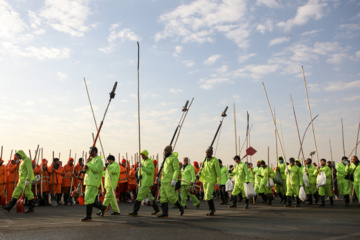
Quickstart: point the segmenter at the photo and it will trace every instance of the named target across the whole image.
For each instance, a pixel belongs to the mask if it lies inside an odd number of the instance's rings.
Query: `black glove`
[[[142,175],[140,175],[139,177],[140,181],[142,179]]]
[[[105,163],[105,167],[107,168],[109,164],[110,163]]]
[[[249,182],[246,182],[246,184],[249,184]]]
[[[230,170],[227,172],[231,174],[232,172],[232,170]]]

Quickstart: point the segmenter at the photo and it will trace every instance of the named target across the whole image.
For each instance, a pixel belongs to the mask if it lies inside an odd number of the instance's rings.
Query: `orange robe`
[[[72,176],[74,169],[74,165],[70,166],[71,165],[67,164],[63,167],[63,177],[62,186],[65,187],[71,187],[71,179],[73,180],[72,182],[72,186],[76,185],[75,184],[75,178],[72,178]]]
[[[6,167],[6,174],[7,172],[6,181],[7,200],[7,204],[9,202],[12,197],[13,192],[17,182],[18,182],[19,176],[19,167],[18,165],[11,162],[9,162]]]
[[[6,167],[3,165],[1,165],[0,168],[0,199],[1,201],[1,197],[4,195],[4,191],[6,182]]]
[[[52,163],[48,169],[49,174],[50,172],[50,189],[51,195],[53,192],[52,187],[54,184],[54,192],[58,193],[56,194],[61,194],[62,180],[62,175],[63,169],[60,165],[58,168],[58,169],[53,172],[53,165]]]
[[[43,170],[41,182],[42,182],[42,192],[44,193],[48,193],[50,190],[50,186],[49,188],[50,182],[50,174],[47,170],[47,165],[43,165]],[[39,188],[40,190],[41,193],[41,184]]]

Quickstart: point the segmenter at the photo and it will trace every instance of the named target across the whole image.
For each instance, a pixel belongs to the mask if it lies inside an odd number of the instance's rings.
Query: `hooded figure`
[[[3,196],[4,192],[4,188],[6,181],[6,169],[4,165],[3,164],[4,161],[0,158],[0,201]]]
[[[62,184],[64,196],[64,200],[65,204],[72,205],[72,203],[73,203],[71,198],[69,198],[70,193],[74,190],[69,188],[76,186],[75,185],[75,181],[74,174],[73,176],[75,166],[74,165],[74,159],[70,157],[67,163],[63,168],[63,179]]]
[[[285,173],[286,169],[286,164],[282,156],[278,157],[278,164],[276,168],[276,171],[279,171],[282,179],[282,185],[276,184],[275,187],[275,192],[278,193],[279,197],[281,198],[281,202],[280,203],[284,202],[286,205],[287,200],[286,196],[287,188],[287,178]]]
[[[25,153],[21,150],[17,151],[16,156],[17,160],[23,159],[19,167],[19,181],[14,191],[11,199],[8,205],[2,207],[5,211],[9,212],[16,203],[17,199],[18,200],[22,193],[26,185],[25,194],[25,195],[29,202],[29,206],[28,210],[23,213],[33,213],[35,205],[34,196],[33,192],[31,190],[31,185],[30,183],[35,180],[34,176],[34,172],[33,172],[31,159],[27,157]]]

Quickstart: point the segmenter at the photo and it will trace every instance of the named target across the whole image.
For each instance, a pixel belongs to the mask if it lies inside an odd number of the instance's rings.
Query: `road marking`
[[[334,240],[345,239],[354,237],[359,236],[360,236],[360,232],[356,233],[352,233],[354,234],[345,235],[336,237],[326,238],[322,240]]]

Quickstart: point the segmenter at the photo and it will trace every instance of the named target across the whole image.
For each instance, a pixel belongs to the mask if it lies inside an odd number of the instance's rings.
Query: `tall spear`
[[[139,155],[141,151],[141,140],[140,123],[140,86],[139,73],[140,55],[140,46],[138,41],[137,40],[138,52],[138,56],[137,73],[137,79],[138,87],[137,85],[138,101],[138,140],[139,146],[138,144],[139,150]],[[139,176],[141,176],[141,164],[139,164]],[[141,181],[139,181],[139,186],[141,185]]]
[[[343,151],[343,155],[346,156],[345,151],[345,144],[344,141],[345,143],[344,138],[344,131],[343,122],[343,118],[341,118],[342,133],[342,139]]]
[[[234,124],[235,140],[235,147],[236,155],[238,155],[237,146],[237,137],[236,122],[236,112],[235,103],[233,104],[234,120]]]

